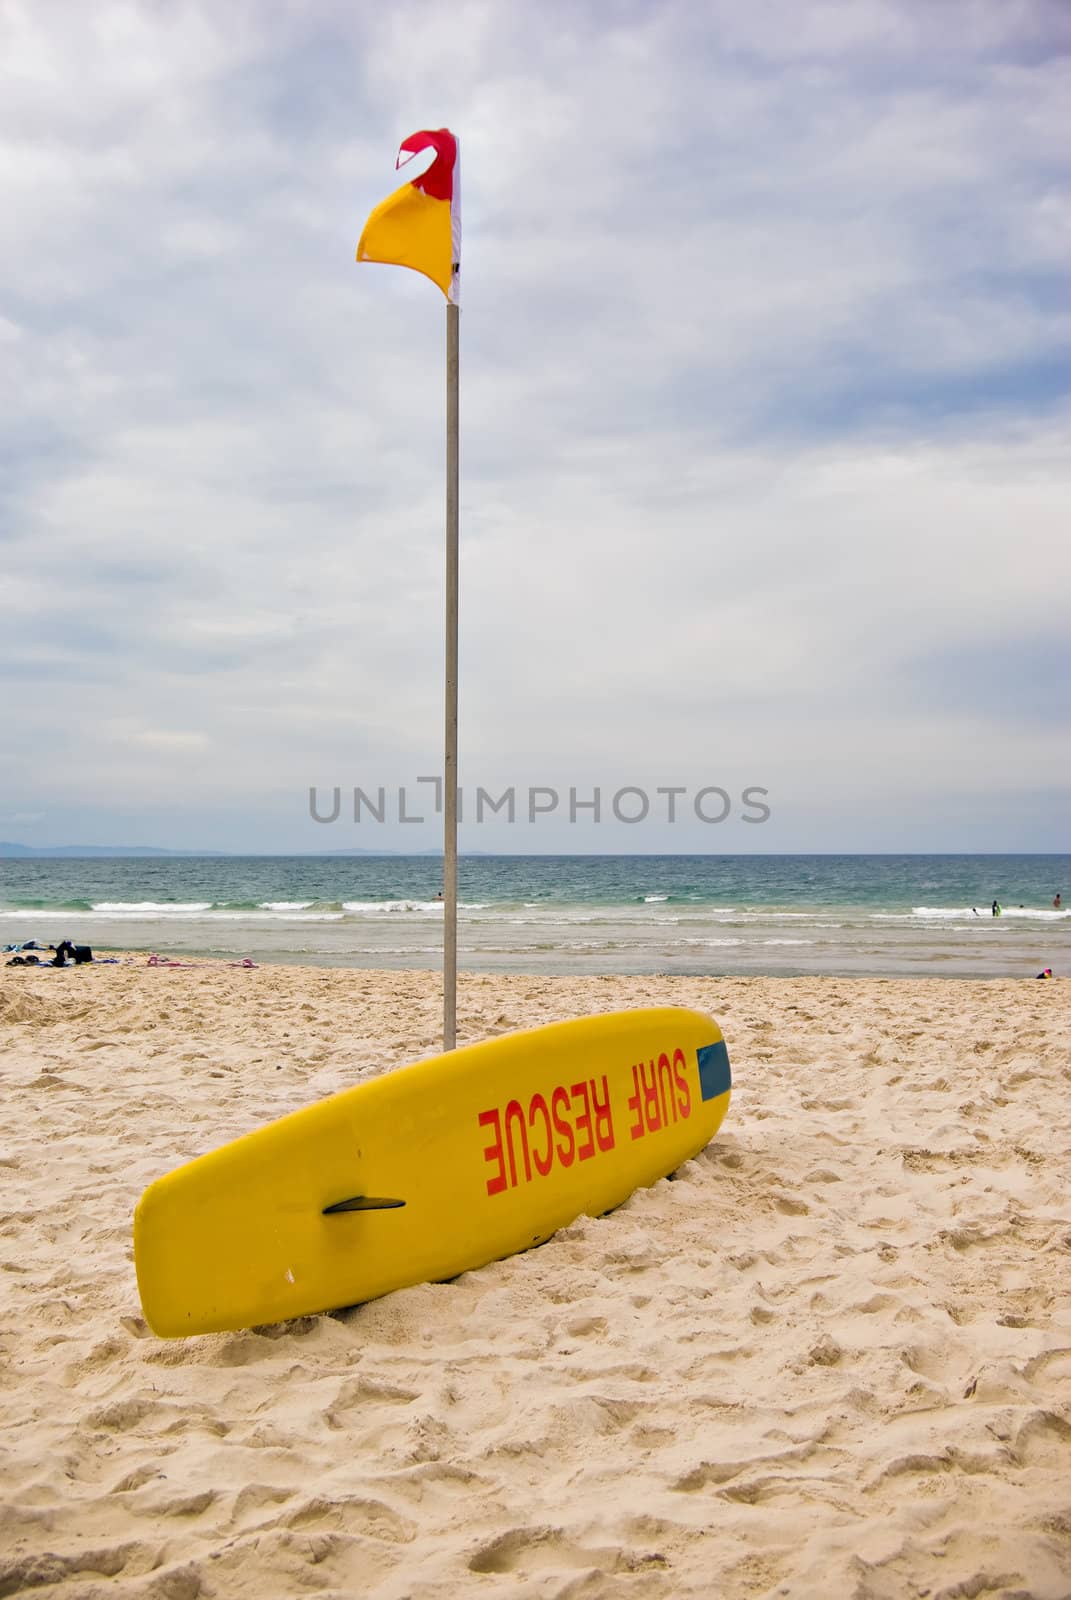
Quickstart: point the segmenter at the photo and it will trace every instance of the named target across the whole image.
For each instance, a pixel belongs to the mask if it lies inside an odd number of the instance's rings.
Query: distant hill
[[[178,850],[146,846],[110,846],[70,845],[49,847],[45,846],[28,846],[17,842],[0,841],[0,858],[53,858],[58,857],[77,858],[100,857],[161,857],[219,855],[225,852]]]

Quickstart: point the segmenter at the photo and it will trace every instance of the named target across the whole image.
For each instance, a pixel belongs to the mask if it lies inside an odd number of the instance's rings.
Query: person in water
[[[995,918],[1001,915],[1001,907],[995,898],[992,903],[992,914]]]
[[[1061,895],[1058,891],[1054,897],[1052,903],[1053,908],[1058,910],[1061,909],[1062,902]]]

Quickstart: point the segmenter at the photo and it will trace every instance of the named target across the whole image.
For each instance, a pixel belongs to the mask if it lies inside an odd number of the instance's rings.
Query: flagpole
[[[444,900],[443,989],[443,1052],[456,1048],[457,940],[458,733],[458,588],[459,510],[459,307],[455,302],[446,304],[447,331],[446,482],[445,684],[444,841],[443,896]]]
[[[401,142],[396,169],[430,150],[433,159],[371,212],[358,241],[355,259],[402,266],[425,274],[447,297],[447,384],[445,662],[445,744],[443,786],[443,1050],[456,1048],[458,776],[458,534],[459,512],[459,310],[457,298],[461,237],[457,138],[448,129],[420,130]]]

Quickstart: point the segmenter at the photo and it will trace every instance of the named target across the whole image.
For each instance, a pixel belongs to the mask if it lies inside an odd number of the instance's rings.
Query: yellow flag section
[[[143,1193],[133,1220],[136,1266],[143,1309],[152,1330],[164,1338],[257,1325],[354,1304],[411,1284],[448,1278],[541,1242],[582,1213],[600,1215],[693,1157],[714,1136],[728,1107],[732,1077],[720,1028],[706,1015],[677,1007],[616,1012],[512,1034],[400,1068],[289,1115],[158,1179]]]
[[[358,245],[357,260],[409,267],[430,277],[448,296],[452,280],[451,221],[449,208],[438,200],[425,194],[411,183],[406,183],[371,212]]]
[[[398,188],[372,211],[359,238],[356,260],[408,267],[425,275],[437,284],[449,301],[457,302],[460,261],[460,222],[458,140],[446,128],[415,133],[402,142],[396,164],[399,169],[417,157],[432,152],[431,164],[420,175]]]

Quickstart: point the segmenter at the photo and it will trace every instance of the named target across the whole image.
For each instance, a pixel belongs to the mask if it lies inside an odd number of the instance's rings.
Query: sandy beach
[[[734,1101],[717,1139],[695,1161],[601,1220],[582,1218],[542,1247],[443,1284],[417,1286],[359,1308],[270,1328],[177,1341],[158,1341],[142,1321],[132,1263],[131,1214],[141,1190],[163,1171],[283,1113],[437,1049],[441,1018],[435,974],[215,965],[149,969],[141,959],[62,973],[0,970],[2,1316],[0,1330],[0,1596],[347,1596],[716,1597],[720,1600],[1066,1600],[1071,1593],[1071,1067],[1067,981],[461,977],[461,1042],[589,1012],[658,1003],[697,1005],[721,1023],[734,1065]]]

